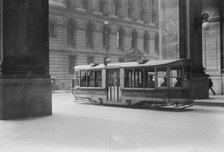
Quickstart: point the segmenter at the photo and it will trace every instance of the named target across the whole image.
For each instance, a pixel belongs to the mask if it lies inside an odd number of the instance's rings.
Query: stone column
[[[3,28],[2,30],[3,26],[3,22],[2,24],[3,20],[3,2],[4,1],[0,0],[0,66],[1,66],[3,59]],[[1,74],[1,70],[0,68],[0,72]]]
[[[220,5],[219,9],[221,22],[220,20],[220,48],[221,54],[220,52],[221,66],[221,72],[223,75],[224,71],[224,22],[223,24],[224,20],[224,2],[222,1],[220,1]],[[224,92],[221,93],[224,94]]]
[[[0,67],[1,70],[0,75],[0,119],[10,119],[32,117],[50,115],[52,114],[51,91],[51,82],[49,72],[49,48],[48,25],[48,1],[44,0],[3,0],[3,61]]]
[[[179,6],[180,10],[179,13],[180,25],[179,23],[180,31],[180,58],[190,58],[192,61],[192,81],[191,85],[192,89],[192,94],[194,98],[208,98],[208,84],[207,77],[204,72],[202,61],[203,60],[202,51],[202,22],[201,18],[202,6],[202,0],[179,0]]]

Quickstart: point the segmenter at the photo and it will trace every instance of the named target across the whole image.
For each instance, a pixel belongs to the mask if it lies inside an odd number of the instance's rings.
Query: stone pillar
[[[48,25],[48,1],[44,0],[3,0],[3,61],[0,66],[0,119],[10,119],[32,117],[50,115],[52,114],[51,91],[51,82],[49,72],[49,48]]]
[[[194,98],[208,98],[208,81],[203,68],[202,59],[203,59],[202,52],[202,27],[201,29],[202,22],[201,18],[202,6],[202,0],[179,0],[179,4],[180,8],[179,14],[180,24],[179,23],[180,31],[180,58],[190,58],[192,61],[192,81],[191,85],[192,89],[192,94]]]
[[[221,66],[221,73],[224,74],[224,2],[222,1],[220,1],[219,8],[221,22],[220,20],[220,48],[221,54],[220,52]],[[224,94],[224,92],[221,93]]]
[[[3,23],[2,25],[3,19],[3,2],[4,1],[0,0],[0,66],[1,66],[3,59],[3,28],[2,30],[3,27]],[[1,70],[0,68],[0,72],[1,74]]]

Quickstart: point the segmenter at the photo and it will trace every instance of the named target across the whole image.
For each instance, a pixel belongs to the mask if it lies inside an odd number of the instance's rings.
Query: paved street
[[[138,109],[117,107],[93,105],[87,103],[73,102],[73,97],[65,93],[53,93],[53,116],[15,120],[0,121],[0,152],[49,152],[100,151],[112,151],[167,152],[222,152],[224,148],[223,142],[224,140],[224,108],[216,106],[201,106],[197,105],[188,109],[183,111],[169,110],[158,110]]]

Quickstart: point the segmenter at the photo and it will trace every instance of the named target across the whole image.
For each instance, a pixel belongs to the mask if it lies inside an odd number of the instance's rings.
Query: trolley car
[[[185,108],[193,105],[193,99],[191,95],[191,61],[188,59],[179,59],[175,60],[162,60],[135,62],[109,63],[105,66],[104,64],[94,64],[75,66],[74,69],[74,75],[73,84],[75,85],[74,94],[76,98],[86,98],[93,102],[102,104],[121,105],[126,105],[130,106],[137,105],[162,106],[170,106],[178,108]]]

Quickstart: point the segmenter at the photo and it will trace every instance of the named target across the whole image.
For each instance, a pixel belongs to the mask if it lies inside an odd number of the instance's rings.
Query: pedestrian
[[[213,95],[217,95],[216,94],[212,87],[213,87],[213,83],[210,77],[211,76],[208,76],[208,80],[209,90],[210,88],[213,94]]]

